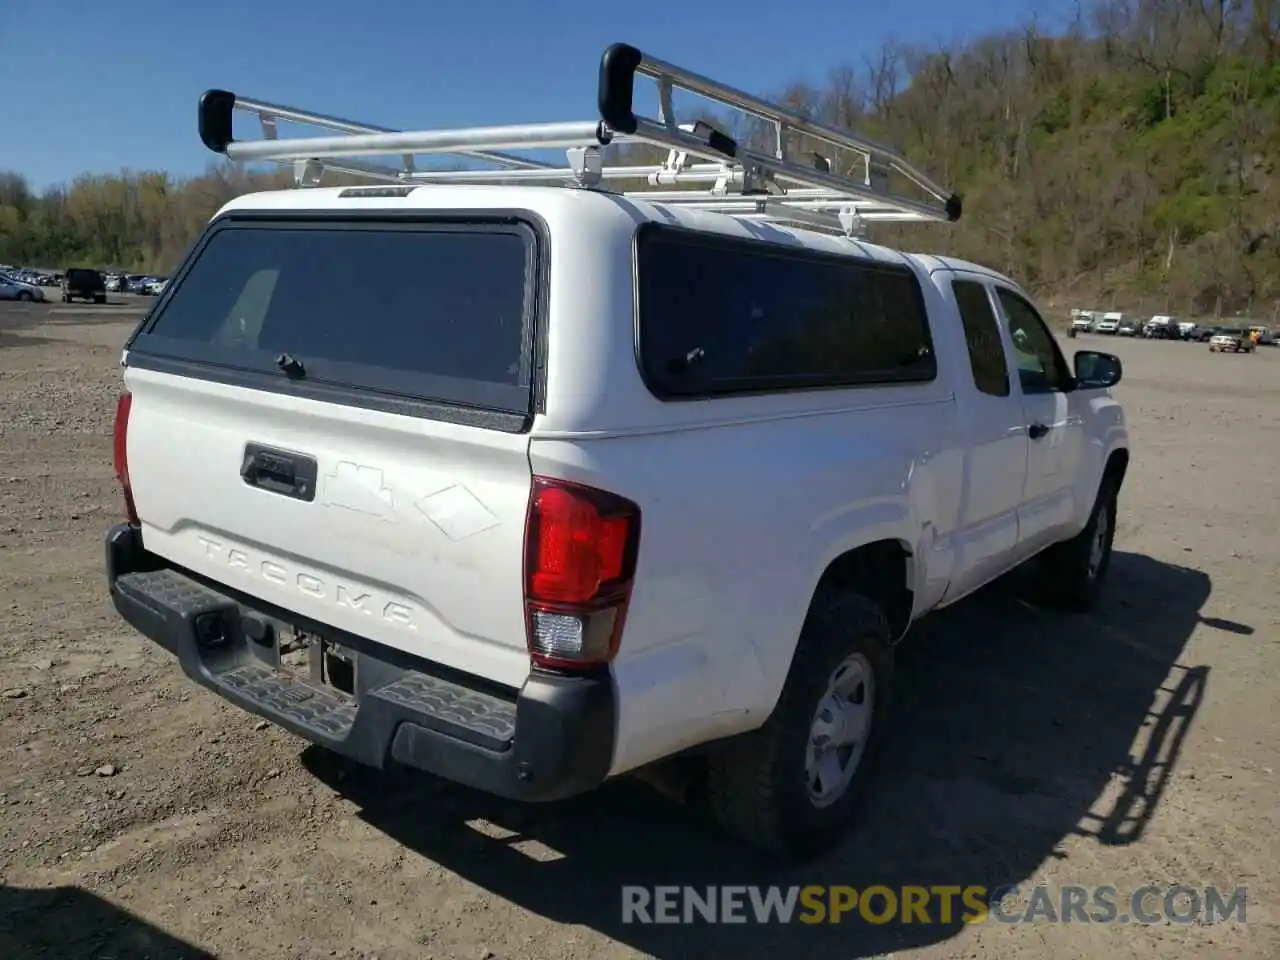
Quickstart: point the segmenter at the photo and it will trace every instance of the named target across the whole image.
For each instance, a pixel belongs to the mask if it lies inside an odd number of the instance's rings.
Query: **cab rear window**
[[[459,223],[230,220],[211,228],[132,347],[150,354],[285,377],[289,379],[499,412],[528,413],[531,401],[531,317],[534,294],[536,236],[530,228],[510,220]]]

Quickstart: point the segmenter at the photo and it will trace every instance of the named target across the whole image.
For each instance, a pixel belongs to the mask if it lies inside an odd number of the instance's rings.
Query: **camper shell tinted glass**
[[[533,408],[533,319],[538,300],[539,234],[534,226],[503,215],[460,219],[405,219],[232,217],[214,224],[198,244],[129,348],[132,353],[205,365],[211,378],[222,379],[215,370],[236,370],[266,378],[267,389],[304,393],[331,388],[349,394],[340,401],[372,406],[350,396],[376,394],[494,413],[528,416]]]
[[[636,260],[639,356],[646,384],[661,399],[679,399],[843,386],[929,382],[936,378],[937,368],[922,292],[915,273],[906,267],[648,224],[636,236]]]

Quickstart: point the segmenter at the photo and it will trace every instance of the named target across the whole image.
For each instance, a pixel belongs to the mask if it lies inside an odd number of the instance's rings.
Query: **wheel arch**
[[[909,544],[899,538],[885,538],[868,542],[845,550],[830,561],[815,584],[806,613],[826,590],[843,590],[860,594],[878,605],[886,616],[895,643],[904,636],[911,622],[914,603],[915,573],[915,552]]]
[[[1120,446],[1109,453],[1103,469],[1102,480],[1112,480],[1117,491],[1122,487],[1130,462],[1130,451],[1126,446]]]

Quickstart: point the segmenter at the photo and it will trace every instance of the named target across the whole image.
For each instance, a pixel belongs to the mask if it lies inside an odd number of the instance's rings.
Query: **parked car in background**
[[[0,300],[35,302],[45,302],[46,298],[43,290],[37,285],[20,280],[7,274],[0,274]]]
[[[62,284],[62,301],[68,303],[78,299],[88,300],[98,304],[106,303],[106,285],[104,275],[96,269],[82,268],[70,268],[65,272]]]
[[[1256,347],[1246,327],[1215,327],[1209,340],[1209,348],[1210,352],[1252,353]]]
[[[149,275],[132,275],[126,278],[128,291],[135,294],[145,296],[155,296],[162,290],[166,278]]]
[[[1140,329],[1137,320],[1127,317],[1120,320],[1115,333],[1119,336],[1134,337],[1138,335]]]
[[[1092,311],[1085,311],[1074,311],[1069,330],[1077,332],[1090,332],[1093,328],[1095,317]]]
[[[29,268],[24,268],[17,271],[11,269],[2,271],[12,278],[22,283],[40,287],[54,285],[57,281],[56,275],[45,271]]]
[[[1145,337],[1155,339],[1181,339],[1180,326],[1175,317],[1164,315],[1154,315],[1143,327],[1141,333]]]
[[[1116,312],[1109,312],[1104,314],[1100,320],[1098,320],[1093,329],[1096,333],[1108,335],[1114,335],[1118,332],[1121,322],[1124,318],[1122,313]]]

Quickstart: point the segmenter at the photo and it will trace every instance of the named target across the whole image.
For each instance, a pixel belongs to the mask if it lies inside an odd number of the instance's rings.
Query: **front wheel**
[[[728,833],[765,852],[787,860],[806,860],[826,852],[852,824],[886,731],[893,678],[892,634],[881,608],[864,596],[847,591],[821,588],[806,618],[787,679],[773,713],[761,728],[717,748],[708,760],[707,798],[713,816]]]
[[[17,295],[17,301],[29,303],[33,301],[33,295],[27,291],[20,291]]]
[[[1112,555],[1117,511],[1118,491],[1114,479],[1105,475],[1100,488],[1090,518],[1084,529],[1073,539],[1052,546],[1042,554],[1041,593],[1047,602],[1065,609],[1080,612],[1089,611],[1095,604],[1109,569]]]

